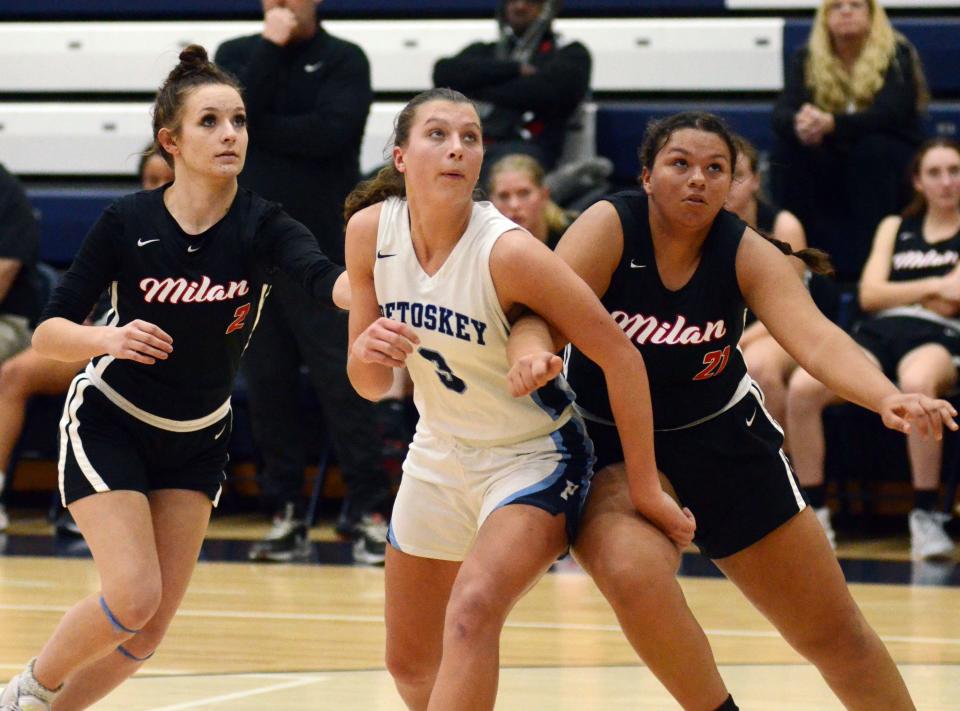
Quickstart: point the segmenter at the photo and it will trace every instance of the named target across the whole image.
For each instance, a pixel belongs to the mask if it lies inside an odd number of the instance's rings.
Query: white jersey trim
[[[64,414],[61,420],[61,448],[60,459],[58,463],[58,482],[63,502],[66,506],[65,483],[66,444],[68,440],[80,469],[84,476],[96,492],[101,493],[111,490],[93,466],[86,454],[79,433],[79,426],[78,409],[83,403],[85,389],[92,384],[87,378],[82,375],[76,378],[72,385],[72,394],[66,404]]]
[[[175,420],[159,416],[146,411],[136,406],[103,381],[100,374],[107,365],[114,360],[112,356],[106,356],[95,366],[91,363],[87,366],[85,373],[89,378],[91,383],[113,404],[131,416],[149,425],[172,432],[191,432],[203,429],[217,423],[225,417],[231,408],[231,401],[229,397],[222,405],[212,412],[205,416],[191,420]]]
[[[721,409],[689,423],[680,426],[669,428],[654,428],[654,432],[664,432],[682,430],[696,426],[713,419],[729,410],[742,400],[750,391],[753,382],[749,374],[745,374],[739,383],[733,395]],[[577,405],[577,410],[585,420],[611,426],[617,426],[614,422],[590,413]]]
[[[942,325],[947,328],[960,332],[960,319],[952,319],[944,317],[920,305],[911,305],[882,310],[874,315],[875,318],[895,317],[906,317],[915,318],[932,322]]]

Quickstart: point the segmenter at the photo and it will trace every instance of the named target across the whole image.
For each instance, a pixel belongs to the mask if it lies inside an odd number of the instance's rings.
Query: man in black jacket
[[[439,60],[434,69],[434,85],[453,87],[479,102],[487,149],[484,164],[488,166],[507,153],[519,152],[533,155],[549,170],[555,167],[562,151],[568,122],[588,93],[592,61],[588,49],[579,42],[566,41],[552,30],[552,21],[559,10],[560,0],[501,0],[497,12],[501,38],[495,43],[473,43],[455,56]]]
[[[335,262],[343,263],[343,200],[359,179],[359,150],[372,99],[369,63],[360,47],[327,34],[318,21],[316,0],[263,0],[264,24],[262,33],[227,41],[216,51],[216,62],[241,79],[248,113],[250,145],[240,183],[265,197],[282,203],[288,213],[311,229],[325,253]],[[341,466],[349,494],[337,530],[358,535],[355,556],[368,562],[382,561],[385,527],[375,513],[390,496],[389,483],[382,469],[374,405],[357,396],[346,377],[347,320],[344,314],[314,308],[299,287],[278,274],[258,327],[244,360],[254,437],[263,460],[259,483],[275,510],[274,527],[267,539],[250,549],[253,560],[288,560],[306,555],[308,548],[301,498],[307,433],[303,431],[299,385],[300,363],[305,362],[322,406],[326,427]]]

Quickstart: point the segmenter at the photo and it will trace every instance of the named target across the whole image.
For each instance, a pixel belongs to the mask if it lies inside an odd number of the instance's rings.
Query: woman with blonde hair
[[[910,193],[904,176],[912,154],[923,138],[919,117],[927,103],[928,91],[916,49],[893,28],[878,0],[823,0],[816,14],[808,43],[796,52],[787,70],[784,89],[773,110],[773,125],[776,135],[772,177],[774,198],[804,223],[811,245],[829,250],[842,277],[855,279],[867,255],[873,231],[891,206],[902,207]]]
[[[544,183],[545,173],[541,164],[531,156],[523,154],[509,154],[496,162],[490,170],[487,189],[490,200],[501,213],[528,231],[535,237],[552,249],[557,243],[572,220],[570,215],[551,199],[550,188]]]

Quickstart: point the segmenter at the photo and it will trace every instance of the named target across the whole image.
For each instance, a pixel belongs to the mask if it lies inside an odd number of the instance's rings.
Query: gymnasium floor
[[[181,709],[403,711],[383,664],[383,570],[349,565],[349,546],[336,541],[328,527],[315,528],[312,564],[267,565],[242,562],[250,542],[267,532],[264,523],[236,516],[215,520],[188,595],[164,645],[144,671],[94,708],[103,711],[172,711]],[[678,709],[627,646],[609,609],[587,577],[572,562],[563,561],[541,581],[510,615],[502,640],[502,671],[498,708],[508,711],[642,709]],[[960,569],[951,564],[910,564],[905,535],[892,534],[877,540],[845,542],[838,551],[856,598],[894,655],[921,710],[960,709]],[[707,561],[695,554],[685,554],[681,580],[687,599],[708,635],[726,681],[743,709],[802,711],[841,709],[815,671],[798,657]],[[37,650],[64,611],[81,596],[97,589],[96,574],[79,541],[53,539],[44,520],[19,516],[0,546],[0,680],[9,677]]]

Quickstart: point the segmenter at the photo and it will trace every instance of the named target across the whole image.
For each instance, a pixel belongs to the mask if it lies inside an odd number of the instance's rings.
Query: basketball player
[[[202,46],[188,46],[157,95],[152,126],[159,151],[175,169],[172,184],[122,198],[107,209],[86,238],[74,262],[54,294],[35,333],[34,346],[40,355],[64,361],[91,360],[71,384],[60,426],[59,486],[62,496],[89,545],[101,579],[101,589],[69,610],[35,660],[8,684],[0,699],[3,711],[39,711],[87,708],[132,674],[155,652],[185,593],[210,516],[220,494],[231,422],[230,393],[239,363],[269,289],[270,273],[278,267],[297,279],[320,303],[349,291],[344,274],[321,253],[313,236],[276,206],[237,186],[247,147],[244,105],[234,80],[210,62]],[[99,294],[109,286],[115,318],[104,327],[80,325]]]
[[[848,709],[913,709],[907,689],[892,659],[853,601],[822,528],[804,501],[782,449],[782,430],[766,411],[761,393],[749,377],[737,344],[741,334],[745,303],[799,364],[843,397],[879,413],[887,426],[907,433],[915,428],[939,438],[944,423],[956,430],[954,409],[945,401],[901,393],[865,356],[858,346],[816,309],[789,259],[790,246],[765,240],[724,207],[738,153],[731,135],[717,116],[692,111],[670,117],[649,127],[641,151],[643,192],[621,193],[588,209],[567,232],[556,251],[591,285],[615,320],[643,354],[650,373],[657,465],[697,520],[696,543],[798,651],[813,663]],[[579,350],[573,351],[568,372],[596,446],[598,470],[574,551],[614,608],[632,646],[685,707],[688,684],[674,650],[683,641],[657,622],[661,609],[683,604],[680,588],[662,583],[667,566],[648,557],[651,527],[634,513],[624,475],[622,439],[610,416],[608,397],[614,394]],[[519,395],[547,380],[558,359],[541,320],[532,315],[515,327],[513,391]],[[814,269],[824,269],[824,254],[802,250],[798,255]]]
[[[347,266],[352,287],[348,373],[359,393],[375,400],[392,384],[392,368],[406,365],[414,382],[414,397],[421,417],[403,469],[404,475],[393,513],[386,564],[387,666],[409,708],[466,711],[493,708],[496,696],[500,631],[512,606],[569,545],[592,468],[592,448],[562,377],[523,398],[511,399],[506,386],[507,363],[506,344],[512,318],[522,305],[542,314],[597,361],[609,385],[615,417],[623,432],[632,501],[679,546],[692,538],[695,522],[661,491],[652,456],[648,393],[643,361],[587,287],[546,246],[486,204],[472,199],[483,156],[481,128],[475,107],[460,92],[436,88],[415,97],[397,117],[392,163],[347,199]],[[728,695],[706,650],[707,668],[691,664],[690,675],[717,708]],[[696,624],[685,608],[664,621],[680,633]]]

